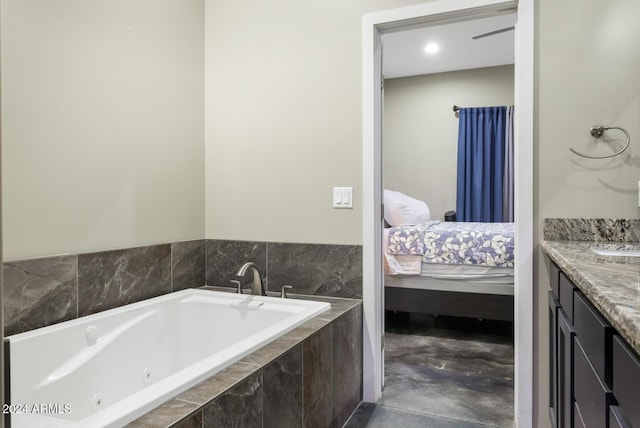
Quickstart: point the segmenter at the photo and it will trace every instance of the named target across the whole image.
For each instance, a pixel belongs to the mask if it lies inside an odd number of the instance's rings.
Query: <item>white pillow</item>
[[[430,210],[425,202],[415,199],[400,192],[384,189],[384,217],[387,223],[392,226],[403,226],[424,223],[430,220]]]

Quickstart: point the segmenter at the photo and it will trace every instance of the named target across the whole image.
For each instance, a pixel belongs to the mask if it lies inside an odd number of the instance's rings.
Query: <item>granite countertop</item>
[[[600,240],[587,241],[551,240],[547,239],[541,242],[541,247],[550,258],[564,271],[567,276],[608,320],[620,334],[636,351],[640,354],[640,257],[618,256],[602,256],[592,252],[590,248],[614,249],[633,246],[640,250],[640,243],[626,243],[604,242]]]

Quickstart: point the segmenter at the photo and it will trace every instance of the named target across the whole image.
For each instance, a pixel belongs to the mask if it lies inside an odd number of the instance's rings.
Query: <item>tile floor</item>
[[[458,318],[436,317],[417,314],[388,314],[386,322],[385,353],[385,385],[382,399],[376,404],[362,403],[344,428],[418,427],[457,428],[485,427],[496,428],[512,427],[513,420],[513,344],[511,323]]]

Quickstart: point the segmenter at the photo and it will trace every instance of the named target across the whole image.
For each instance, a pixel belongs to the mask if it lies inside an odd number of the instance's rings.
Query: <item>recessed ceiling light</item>
[[[428,54],[434,54],[439,51],[439,45],[436,43],[432,43],[429,43],[425,46],[424,51]]]

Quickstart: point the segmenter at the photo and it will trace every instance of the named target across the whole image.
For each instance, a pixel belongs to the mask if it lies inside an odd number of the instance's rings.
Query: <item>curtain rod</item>
[[[453,111],[457,119],[459,116],[459,110],[462,108],[456,105],[453,105]]]
[[[458,105],[453,105],[453,112],[457,112],[462,108],[458,106],[456,106]]]

